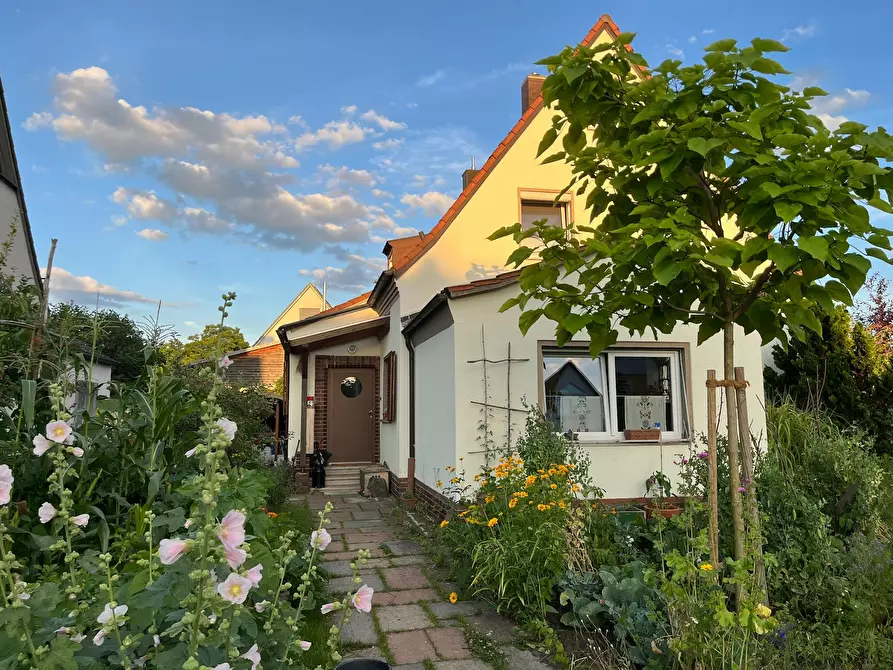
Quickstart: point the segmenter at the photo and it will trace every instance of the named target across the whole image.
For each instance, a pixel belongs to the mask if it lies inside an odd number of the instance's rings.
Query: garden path
[[[351,565],[358,549],[368,549],[372,555],[360,573],[365,583],[375,590],[371,617],[355,612],[342,632],[343,656],[347,658],[374,658],[387,661],[399,670],[546,670],[550,667],[529,650],[514,648],[518,638],[516,627],[486,604],[476,601],[449,602],[449,594],[457,589],[433,563],[420,544],[408,539],[395,516],[395,503],[392,498],[377,501],[357,496],[328,496],[313,494],[305,497],[311,509],[320,510],[330,501],[334,505],[328,529],[334,539],[323,556],[324,565],[330,576],[329,591],[338,594],[354,588]]]

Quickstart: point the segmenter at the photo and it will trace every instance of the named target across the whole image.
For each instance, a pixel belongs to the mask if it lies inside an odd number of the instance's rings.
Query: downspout
[[[415,377],[415,351],[410,333],[404,333],[405,342],[407,347],[409,360],[409,455],[407,473],[407,493],[411,498],[414,493],[415,469],[415,442],[416,438],[415,423],[415,398],[416,394]]]
[[[300,441],[300,459],[299,464],[302,469],[305,466],[307,449],[306,439],[307,431],[307,404],[306,400],[308,393],[308,381],[307,376],[309,356],[309,348],[305,346],[301,351],[300,369],[301,377],[301,413],[300,428],[301,432]]]
[[[283,393],[282,406],[287,435],[289,408],[290,370],[290,347],[285,336],[285,331],[281,329],[277,329],[277,335],[282,346],[284,355],[283,372]],[[289,462],[288,445],[288,441],[286,441],[284,457],[285,461]],[[279,436],[278,433],[275,437],[277,448],[279,443]]]

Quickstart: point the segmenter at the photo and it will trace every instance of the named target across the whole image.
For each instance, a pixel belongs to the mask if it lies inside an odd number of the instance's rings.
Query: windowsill
[[[605,438],[585,439],[581,437],[575,443],[584,446],[604,446],[627,445],[660,445],[661,443],[665,446],[670,446],[687,445],[689,441],[681,437],[664,438],[663,440],[628,440],[620,438]]]

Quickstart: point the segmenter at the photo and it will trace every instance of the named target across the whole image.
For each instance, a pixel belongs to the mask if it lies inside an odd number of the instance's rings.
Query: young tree
[[[543,160],[569,163],[574,175],[566,189],[587,194],[587,206],[596,225],[565,231],[542,224],[523,232],[519,224],[498,230],[492,237],[540,238],[539,263],[526,265],[520,277],[521,294],[502,307],[521,306],[520,328],[525,333],[542,315],[556,322],[556,338],[561,345],[582,329],[588,332],[592,356],[617,341],[618,329],[669,333],[679,324],[698,324],[700,342],[722,332],[725,380],[733,379],[735,326],[761,334],[763,341],[803,339],[808,331],[822,331],[813,308],[832,311],[836,300],[848,304],[865,281],[870,256],[887,262],[891,233],[872,224],[865,204],[892,213],[893,170],[883,163],[893,158],[893,140],[883,128],[871,132],[862,124],[847,121],[832,133],[810,111],[811,100],[826,93],[813,86],[798,94],[774,79],[789,72],[765,54],[789,50],[776,40],[756,39],[742,48],[731,38],[708,45],[702,64],[683,66],[679,60],[666,60],[652,72],[630,45],[634,35],[626,32],[612,44],[570,48],[540,62],[551,71],[543,87],[544,103],[554,106],[553,124],[540,144],[540,155],[561,138],[562,149]],[[728,454],[731,475],[736,559],[744,554],[745,533],[739,487],[739,457],[735,391],[726,386]],[[759,520],[752,483],[747,494],[750,533],[759,538]],[[526,246],[515,250],[508,261],[519,266],[535,251]],[[754,481],[745,458],[743,476]]]
[[[161,346],[160,352],[162,357],[168,365],[178,365],[183,366],[203,360],[214,358],[217,352],[227,353],[247,348],[249,344],[239,328],[235,327],[213,324],[205,326],[201,333],[189,336],[185,344],[175,339],[169,340]]]

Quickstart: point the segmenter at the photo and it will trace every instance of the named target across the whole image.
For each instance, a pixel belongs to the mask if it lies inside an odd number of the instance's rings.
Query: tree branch
[[[763,287],[768,282],[775,267],[774,262],[770,262],[769,266],[762,272],[748,294],[735,311],[732,316],[732,321],[736,320],[754,303]]]
[[[708,226],[718,237],[724,237],[724,235],[714,199],[714,195],[710,188],[709,184],[700,172],[695,173],[693,172],[696,180],[705,197],[709,217]]]

